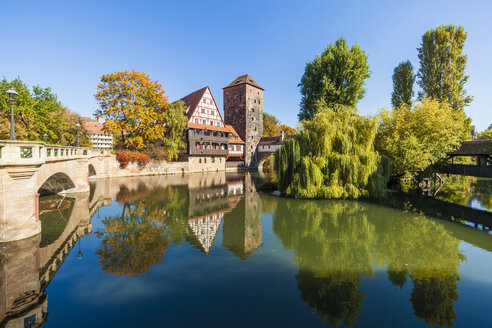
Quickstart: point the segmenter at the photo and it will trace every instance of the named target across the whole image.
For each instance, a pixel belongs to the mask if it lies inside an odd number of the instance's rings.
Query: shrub
[[[136,162],[142,167],[146,165],[150,160],[150,157],[148,153],[135,151],[125,150],[117,150],[116,153],[117,160],[121,163],[119,164],[131,162]]]

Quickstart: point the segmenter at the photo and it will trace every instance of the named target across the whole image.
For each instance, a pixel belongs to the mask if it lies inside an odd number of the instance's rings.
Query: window
[[[256,103],[256,99],[255,98],[254,103]]]
[[[237,93],[236,92],[236,90],[233,90],[233,94]]]
[[[226,91],[226,95],[229,95],[229,93],[230,92]]]
[[[199,121],[196,117],[195,120],[194,120],[196,124],[199,124]]]
[[[211,159],[211,163],[215,163],[215,157],[212,157]]]
[[[207,163],[207,159],[205,157],[204,159],[204,163]]]
[[[240,90],[241,94],[243,91],[243,89],[241,87]]]
[[[255,111],[254,108],[251,108],[251,111],[254,112]]]
[[[261,104],[261,102],[262,101],[258,100],[258,103]]]
[[[200,157],[199,159],[199,164],[203,163],[202,162],[202,159]]]
[[[203,113],[205,113],[206,112],[204,108],[202,108],[201,111]]]
[[[200,143],[198,142],[196,142],[196,149],[200,149]]]

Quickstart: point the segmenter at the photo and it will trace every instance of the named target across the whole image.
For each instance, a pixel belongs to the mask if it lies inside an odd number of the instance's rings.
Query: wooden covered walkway
[[[451,159],[451,164],[444,168],[443,173],[479,177],[492,178],[492,140],[476,140],[472,141],[467,141],[462,143],[460,148],[447,154]],[[476,164],[455,164],[455,157],[476,157]]]

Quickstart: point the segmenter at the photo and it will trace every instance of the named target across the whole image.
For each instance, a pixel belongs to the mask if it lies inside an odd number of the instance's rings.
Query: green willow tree
[[[337,106],[333,109],[325,108],[320,109],[312,121],[303,121],[300,131],[296,138],[288,139],[275,155],[275,168],[278,180],[278,187],[282,192],[306,198],[341,198],[380,197],[384,195],[389,177],[390,165],[388,161],[382,158],[373,146],[377,128],[377,120],[359,116],[355,109],[343,106]]]
[[[371,72],[367,63],[367,55],[357,44],[349,48],[345,39],[342,37],[334,43],[328,46],[321,55],[316,56],[314,60],[306,64],[305,71],[299,84],[301,93],[301,108],[298,116],[300,120],[313,120],[317,109],[326,106],[332,108],[338,104],[350,107],[355,107],[359,100],[363,98],[365,92],[364,88],[365,80],[370,77]]]
[[[418,73],[418,83],[423,90],[419,93],[420,98],[429,97],[440,101],[449,103],[454,110],[462,110],[471,103],[473,97],[467,96],[464,87],[469,77],[465,72],[467,60],[467,56],[462,53],[467,36],[467,34],[462,26],[446,25],[442,25],[437,28],[428,30],[422,37],[421,47],[417,49],[421,67]]]
[[[179,100],[171,104],[164,114],[164,118],[167,125],[166,135],[163,141],[168,153],[168,159],[177,159],[181,149],[185,148],[186,144],[182,138],[183,132],[187,125],[187,119],[185,115],[186,110],[185,105],[183,101]]]
[[[413,87],[415,80],[415,76],[413,72],[413,67],[409,60],[401,63],[395,67],[393,74],[393,90],[391,98],[391,101],[393,108],[399,107],[403,103],[411,106],[412,102],[412,98],[414,95]]]

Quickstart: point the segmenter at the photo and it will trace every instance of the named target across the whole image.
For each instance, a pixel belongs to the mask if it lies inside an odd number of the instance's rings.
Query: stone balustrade
[[[32,141],[16,141],[18,140],[8,141],[2,140],[0,143],[0,166],[19,165],[40,165],[44,163],[63,160],[69,160],[87,158],[91,158],[97,156],[110,156],[110,150],[100,150],[87,147],[78,147],[54,145],[46,144],[42,142]]]

